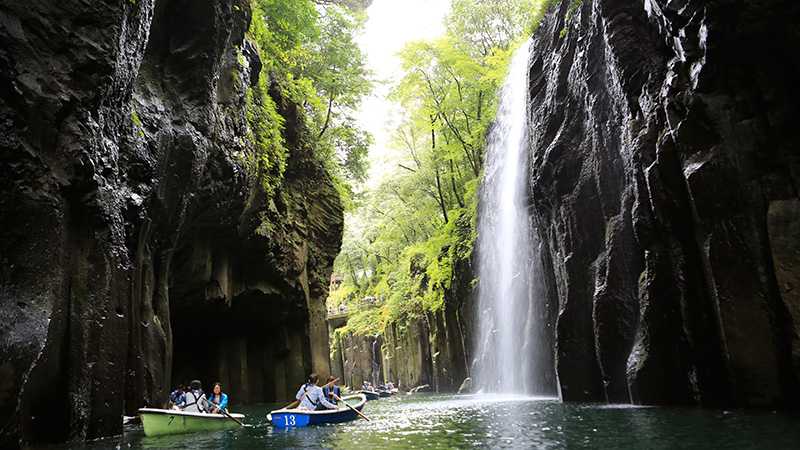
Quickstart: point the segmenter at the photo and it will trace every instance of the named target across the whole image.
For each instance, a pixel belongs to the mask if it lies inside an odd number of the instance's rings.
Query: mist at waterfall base
[[[477,251],[478,265],[478,295],[476,356],[473,365],[474,389],[480,392],[531,395],[555,395],[555,388],[548,372],[552,372],[547,335],[546,311],[540,291],[539,258],[535,250],[537,246],[528,209],[529,197],[527,193],[528,154],[527,143],[527,70],[530,41],[517,50],[512,59],[506,81],[501,90],[495,123],[488,137],[483,178],[479,198]]]

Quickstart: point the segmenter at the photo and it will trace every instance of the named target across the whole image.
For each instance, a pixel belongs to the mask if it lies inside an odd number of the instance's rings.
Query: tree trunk
[[[464,202],[459,193],[457,187],[455,176],[454,164],[452,158],[449,161],[450,173],[451,187],[455,198],[460,208],[464,208]]]
[[[322,128],[318,136],[318,140],[321,139],[324,134],[328,128],[329,126],[332,113],[332,107],[334,99],[334,95],[332,94],[329,99],[329,102],[327,110],[326,119]]]

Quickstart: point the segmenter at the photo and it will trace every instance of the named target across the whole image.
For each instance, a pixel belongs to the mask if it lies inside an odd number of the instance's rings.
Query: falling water
[[[529,43],[525,43],[514,55],[505,84],[501,91],[495,126],[489,136],[486,154],[485,172],[480,195],[478,230],[478,263],[479,285],[478,338],[474,372],[476,387],[485,392],[524,394],[541,393],[542,385],[536,362],[540,359],[538,354],[544,351],[537,341],[537,325],[541,328],[535,276],[537,270],[531,222],[526,206],[528,202],[527,183],[528,154],[527,149],[527,70]]]

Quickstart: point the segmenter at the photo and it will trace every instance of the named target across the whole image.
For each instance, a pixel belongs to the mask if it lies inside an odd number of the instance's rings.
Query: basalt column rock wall
[[[339,249],[343,222],[341,203],[329,176],[309,148],[298,109],[275,92],[270,92],[285,120],[287,166],[282,181],[268,197],[260,180],[244,170],[243,159],[254,152],[245,112],[247,87],[255,84],[262,64],[245,35],[251,18],[248,0],[103,0],[76,2],[27,2],[0,0],[0,373],[0,447],[30,442],[80,440],[121,432],[121,416],[146,405],[161,406],[172,383],[198,377],[208,384],[218,378],[227,384],[235,402],[283,400],[308,371],[329,372],[324,306],[332,261]]]
[[[800,205],[800,130],[797,126],[800,34],[800,5],[795,1],[694,0],[566,0],[555,4],[533,38],[529,82],[531,210],[543,245],[549,300],[558,310],[554,353],[561,396],[567,400],[753,406],[797,405],[800,370],[800,304],[798,300]]]
[[[431,390],[437,392],[456,392],[468,374],[468,358],[464,345],[468,342],[463,340],[462,331],[459,327],[456,309],[447,308],[433,313],[427,313],[424,317],[401,323],[393,323],[386,330],[382,356],[383,375],[386,381],[391,381],[401,389],[409,389],[423,385],[429,385]]]
[[[365,380],[375,383],[393,382],[400,389],[406,390],[422,385],[429,385],[432,390],[438,392],[456,392],[466,378],[470,376],[473,305],[473,271],[470,257],[456,261],[450,286],[444,293],[444,304],[441,309],[413,318],[405,318],[389,323],[380,336],[359,336],[344,332],[335,342],[332,353],[334,371],[346,384],[358,387]]]

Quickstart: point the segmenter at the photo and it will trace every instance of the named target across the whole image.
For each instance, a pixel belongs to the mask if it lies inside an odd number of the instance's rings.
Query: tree
[[[370,92],[372,87],[365,57],[354,39],[364,26],[363,2],[352,1],[272,0],[254,0],[253,15],[249,36],[258,46],[264,66],[261,83],[266,76],[282,91],[282,95],[304,108],[306,124],[314,133],[313,147],[316,155],[326,165],[347,206],[353,191],[353,185],[363,182],[366,176],[368,149],[372,141],[371,136],[357,125],[352,117],[364,96]],[[273,118],[277,115],[266,94],[267,86],[261,86],[252,96],[255,104],[266,112],[250,114],[260,121],[252,124],[254,129],[273,129],[266,118]]]
[[[353,112],[359,105],[361,100],[371,89],[365,56],[356,43],[354,36],[363,27],[364,16],[336,6],[328,6],[322,10],[319,20],[320,33],[318,38],[311,41],[307,47],[308,58],[304,60],[301,75],[309,78],[313,81],[319,97],[324,100],[325,108],[319,132],[319,137],[323,136],[329,128],[336,109],[342,109]]]
[[[354,332],[376,332],[375,319],[384,323],[442,307],[444,289],[449,285],[457,260],[469,258],[475,236],[473,224],[477,205],[477,188],[481,174],[486,133],[495,115],[497,93],[505,77],[510,57],[539,13],[538,6],[547,0],[453,0],[444,37],[435,40],[409,43],[400,53],[404,75],[391,93],[404,109],[404,118],[396,131],[392,144],[399,160],[397,170],[387,175],[378,188],[367,193],[359,206],[348,214],[348,223],[341,256],[336,261],[335,270],[344,276],[351,308],[361,317],[347,326]],[[379,313],[359,311],[357,299],[364,296],[385,297]]]

